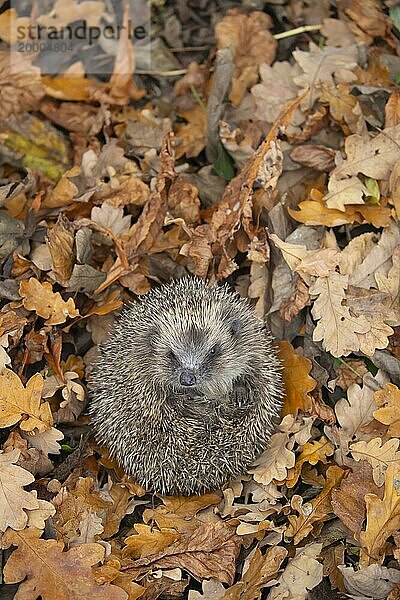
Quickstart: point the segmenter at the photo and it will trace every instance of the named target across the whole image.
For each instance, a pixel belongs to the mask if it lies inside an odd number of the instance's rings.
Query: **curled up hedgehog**
[[[260,453],[265,450],[274,427],[272,419],[279,414],[282,403],[282,383],[279,362],[267,331],[246,300],[231,292],[227,286],[211,286],[201,279],[186,277],[153,290],[125,309],[106,343],[102,344],[101,353],[89,384],[91,395],[90,412],[98,441],[106,446],[126,472],[147,489],[166,494],[181,495],[194,494],[219,488],[230,479],[244,473]]]

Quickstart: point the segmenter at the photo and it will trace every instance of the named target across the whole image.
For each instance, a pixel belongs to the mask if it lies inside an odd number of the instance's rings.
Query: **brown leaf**
[[[381,562],[384,558],[384,548],[387,538],[400,529],[400,496],[399,492],[400,472],[400,464],[391,463],[388,467],[386,473],[384,498],[382,500],[374,494],[366,494],[365,499],[367,510],[367,521],[365,529],[360,536],[360,540],[361,544],[364,549],[364,555],[361,559],[364,564],[368,564],[372,562]]]
[[[221,596],[221,600],[260,600],[263,587],[264,587],[273,579],[275,579],[281,564],[287,555],[287,550],[280,546],[274,546],[267,549],[265,555],[257,548],[246,558],[245,570],[240,581],[239,581],[232,586]]]
[[[353,532],[355,539],[359,539],[359,535],[361,531],[366,512],[366,508],[364,499],[366,494],[374,494],[381,498],[383,497],[383,493],[374,482],[372,478],[372,468],[366,461],[362,461],[359,465],[355,466],[353,470],[342,481],[338,489],[333,490],[331,503],[333,511],[346,526]]]
[[[311,398],[309,394],[316,386],[316,382],[310,375],[312,364],[309,359],[297,353],[289,342],[284,340],[279,343],[279,355],[284,367],[283,372],[283,377],[285,389],[285,399],[282,415],[291,414],[296,415],[298,411],[309,412],[311,409]]]
[[[390,222],[390,209],[386,207],[365,205],[352,205],[346,204],[344,211],[328,208],[322,200],[322,196],[314,189],[312,195],[316,199],[301,201],[298,206],[299,211],[288,208],[289,215],[296,220],[307,225],[324,225],[328,227],[333,227],[349,223],[362,223],[365,221],[377,227],[387,227]]]
[[[71,276],[74,262],[74,252],[73,254],[74,238],[73,231],[67,218],[62,214],[60,214],[56,223],[47,233],[47,244],[51,255],[52,263],[52,269],[57,282],[66,287]]]
[[[278,580],[278,586],[272,589],[267,600],[281,600],[288,598],[299,600],[306,600],[309,596],[309,591],[315,587],[322,581],[323,575],[323,565],[315,559],[320,554],[322,547],[322,543],[313,543],[297,549],[295,556],[290,559],[285,569]]]
[[[175,129],[176,139],[176,158],[178,159],[185,155],[187,158],[196,157],[205,147],[207,127],[207,115],[205,109],[201,106],[196,106],[189,110],[180,112],[179,115],[183,117],[187,122],[186,124],[178,124]]]
[[[267,485],[274,480],[283,481],[287,478],[287,470],[295,466],[295,457],[294,453],[291,449],[293,446],[293,442],[289,440],[287,433],[274,433],[271,438],[268,449],[256,460],[253,467],[249,471],[257,482],[263,485]]]
[[[385,128],[390,127],[395,127],[400,124],[400,92],[396,87],[392,92],[386,104],[385,109]]]
[[[240,539],[235,532],[235,528],[230,526],[226,523],[220,521],[212,524],[206,523],[199,526],[190,536],[186,536],[172,544],[165,550],[148,558],[141,558],[131,563],[126,567],[135,569],[145,567],[145,571],[150,568],[172,569],[177,567],[186,570],[195,577],[202,578],[213,578],[220,582],[232,585],[234,577],[236,560],[240,549]]]
[[[322,171],[330,172],[333,168],[335,164],[334,160],[335,156],[335,151],[325,146],[317,145],[313,145],[296,146],[290,153],[290,158],[294,161],[302,165]]]
[[[69,298],[66,303],[62,298],[59,292],[54,293],[52,289],[52,285],[48,282],[41,283],[33,277],[28,280],[20,282],[19,294],[23,299],[23,305],[28,310],[34,311],[40,316],[46,319],[46,325],[54,325],[64,323],[68,317],[73,318],[79,315],[72,298]]]
[[[230,99],[234,105],[238,105],[249,87],[257,82],[259,65],[264,63],[271,64],[275,56],[277,42],[268,30],[272,25],[271,18],[265,12],[253,11],[247,14],[241,13],[239,9],[231,9],[217,24],[215,28],[218,49],[233,47],[233,59],[235,67],[233,75],[232,88]]]
[[[101,600],[127,600],[128,596],[122,589],[110,584],[98,585],[94,578],[94,574],[90,567],[104,559],[105,551],[101,545],[96,543],[79,545],[66,552],[63,551],[64,546],[62,542],[40,539],[41,532],[35,529],[27,529],[22,532],[15,532],[9,529],[4,535],[2,541],[4,547],[17,546],[4,568],[4,578],[6,583],[21,583],[15,596],[15,600],[40,597],[44,600],[70,600],[74,598]]]
[[[156,529],[152,526],[137,523],[134,527],[135,534],[131,535],[124,539],[125,546],[122,552],[122,557],[137,558],[147,558],[164,551],[177,540],[181,538],[181,534],[175,529],[171,529],[161,528],[160,530]]]
[[[326,482],[324,488],[316,498],[304,504],[300,496],[294,496],[292,500],[292,506],[299,512],[299,516],[289,515],[288,518],[290,524],[285,533],[285,538],[289,539],[293,538],[293,543],[296,545],[311,533],[315,524],[320,523],[326,520],[332,511],[331,500],[332,491],[338,486],[345,473],[340,467],[333,465],[326,470]]]

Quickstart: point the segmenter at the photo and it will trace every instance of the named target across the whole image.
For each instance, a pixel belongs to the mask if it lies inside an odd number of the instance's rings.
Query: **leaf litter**
[[[391,599],[400,597],[400,227],[400,97],[397,86],[400,69],[399,10],[392,1],[285,2],[261,3],[219,2],[183,3],[161,0],[152,4],[153,29],[151,70],[138,49],[124,34],[115,46],[97,45],[102,58],[116,60],[109,79],[92,77],[89,55],[52,78],[46,74],[46,54],[38,62],[12,49],[18,25],[27,26],[37,14],[5,8],[0,16],[0,156],[0,302],[0,526],[4,568],[0,592],[8,597],[50,600],[79,598],[229,600],[332,598]],[[227,278],[240,294],[250,299],[275,336],[284,368],[285,404],[270,446],[247,473],[217,491],[189,498],[153,497],[128,477],[91,438],[85,384],[100,344],[123,305],[157,284],[188,273],[218,281]],[[43,25],[65,26],[80,19],[89,26],[98,26],[103,3],[72,1],[67,11],[60,1],[36,19]]]

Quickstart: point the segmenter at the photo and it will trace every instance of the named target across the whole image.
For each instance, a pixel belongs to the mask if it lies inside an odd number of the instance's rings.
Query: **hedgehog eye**
[[[221,349],[221,348],[220,344],[217,343],[212,347],[210,351],[210,355],[214,356],[220,353]]]
[[[172,362],[178,361],[176,356],[172,350],[169,350],[167,353],[167,358]]]

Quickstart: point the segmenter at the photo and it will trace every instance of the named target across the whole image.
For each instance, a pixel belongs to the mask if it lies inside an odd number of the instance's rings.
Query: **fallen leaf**
[[[236,583],[227,590],[223,596],[221,596],[222,600],[236,600],[240,597],[240,600],[261,600],[262,589],[273,579],[275,579],[281,565],[287,554],[287,550],[280,546],[274,546],[268,549],[264,555],[257,547],[247,558],[246,562],[241,580]]]
[[[64,323],[68,317],[73,318],[80,315],[71,297],[65,302],[62,298],[59,292],[53,293],[52,286],[48,281],[42,283],[33,277],[28,280],[22,281],[20,284],[19,292],[23,300],[23,304],[26,309],[35,312],[46,320],[46,325],[54,325]]]
[[[322,549],[322,543],[313,543],[301,548],[297,548],[295,556],[289,561],[284,571],[278,581],[278,585],[272,589],[267,600],[283,600],[286,598],[292,598],[298,600],[306,600],[309,596],[309,590],[313,589],[322,581],[323,575],[323,565],[316,560]]]
[[[293,469],[289,471],[285,484],[289,488],[294,487],[300,476],[301,471],[304,464],[308,463],[315,466],[319,462],[326,464],[328,461],[328,456],[332,455],[334,451],[334,447],[323,435],[320,440],[305,443],[302,448],[300,455],[296,458],[296,463]]]
[[[272,25],[272,20],[265,12],[253,11],[247,14],[241,12],[235,8],[229,10],[225,16],[216,24],[215,31],[218,49],[231,47],[233,51],[233,61],[235,66],[232,83],[232,89],[230,99],[235,106],[239,104],[248,88],[256,83],[258,78],[258,66],[264,63],[271,64],[275,56],[277,42],[268,30]]]
[[[385,484],[385,492],[382,500],[374,494],[366,494],[365,499],[367,510],[367,520],[365,530],[360,535],[360,541],[364,551],[364,556],[360,559],[363,565],[367,565],[372,562],[376,562],[380,563],[384,558],[384,546],[388,537],[400,529],[400,495],[399,491],[400,473],[400,465],[395,463],[390,463],[386,471]]]
[[[389,465],[400,463],[400,451],[397,451],[400,443],[400,440],[396,438],[391,439],[383,444],[381,438],[374,438],[368,442],[361,441],[351,445],[350,450],[353,456],[356,461],[365,460],[373,467],[373,477],[374,481],[378,487],[382,486],[385,481],[385,473]]]
[[[14,464],[18,459],[20,455],[20,451],[16,449],[6,453],[1,452],[0,457],[0,531],[4,533],[9,526],[15,530],[22,530],[27,526],[28,520],[28,514],[25,510],[32,510],[39,509],[39,502],[33,493],[22,490],[23,486],[31,484],[35,479],[33,475],[24,469]]]
[[[366,494],[372,493],[379,497],[383,497],[383,490],[379,489],[372,479],[372,468],[366,461],[362,461],[359,465],[355,466],[353,470],[341,482],[339,488],[332,491],[332,497],[331,502],[333,511],[339,518],[353,533],[356,540],[358,540],[366,514],[366,508],[364,499]]]
[[[183,537],[158,554],[136,560],[128,564],[134,569],[143,568],[146,572],[149,567],[153,568],[169,569],[178,567],[186,570],[194,576],[200,578],[212,578],[232,586],[235,570],[235,565],[240,547],[239,537],[235,534],[235,529],[221,521],[213,524],[205,523],[199,526],[191,535]]]
[[[376,403],[380,408],[373,413],[374,418],[384,424],[389,426],[387,433],[388,437],[400,437],[400,390],[394,385],[389,383],[381,390],[376,391],[374,397]]]
[[[131,535],[124,539],[125,546],[122,552],[122,557],[137,558],[150,557],[163,551],[176,541],[181,538],[181,534],[177,530],[161,528],[160,530],[156,529],[152,526],[141,524],[134,525],[135,534]]]
[[[64,552],[64,545],[60,541],[40,539],[41,532],[35,529],[28,529],[21,532],[7,530],[2,539],[3,547],[17,546],[4,567],[4,579],[6,583],[21,583],[15,596],[15,600],[40,597],[44,600],[69,600],[73,597],[82,599],[92,598],[98,600],[127,600],[128,596],[122,589],[110,584],[98,585],[94,577],[94,573],[90,567],[104,559],[105,549],[99,544],[82,544]]]
[[[289,342],[284,340],[279,343],[279,355],[284,367],[283,372],[283,378],[285,390],[285,397],[282,415],[291,414],[296,415],[298,411],[307,412],[311,411],[311,398],[309,394],[316,386],[316,382],[310,375],[312,364],[309,359],[297,353]]]
[[[25,388],[18,376],[12,370],[6,369],[0,375],[0,427],[8,427],[21,421],[20,426],[21,430],[32,433],[36,427],[39,433],[51,428],[53,423],[53,419],[50,407],[48,402],[41,403],[41,398],[44,382],[42,376],[38,373],[32,376],[27,383]]]
[[[332,491],[339,486],[341,480],[345,473],[340,467],[333,465],[328,467],[326,474],[326,482],[324,488],[316,498],[304,504],[301,497],[296,495],[292,499],[292,504],[300,515],[288,515],[288,519],[290,524],[285,533],[285,539],[289,540],[293,537],[293,543],[296,545],[311,533],[315,524],[320,523],[326,520],[332,511],[331,498]]]
[[[398,570],[393,568],[389,568],[376,564],[372,564],[356,571],[353,567],[347,567],[344,565],[337,565],[343,576],[346,591],[354,597],[373,598],[376,600],[388,600],[391,598],[395,600],[395,596],[390,595],[392,591],[396,593],[400,580],[400,574]]]
[[[370,327],[366,318],[362,315],[357,317],[353,316],[343,302],[346,296],[345,290],[348,286],[349,277],[332,271],[329,277],[320,277],[310,288],[310,295],[316,297],[312,311],[312,315],[318,322],[313,334],[313,341],[323,341],[323,346],[326,351],[330,352],[336,357],[345,356],[360,349],[360,342],[358,334],[364,334],[369,331]]]
[[[285,481],[288,469],[294,467],[295,461],[295,456],[291,448],[293,444],[289,439],[288,435],[284,433],[276,433],[272,435],[269,444],[269,448],[255,461],[254,466],[249,469],[249,472],[253,474],[255,481],[264,485],[271,483],[274,479],[278,481]]]

